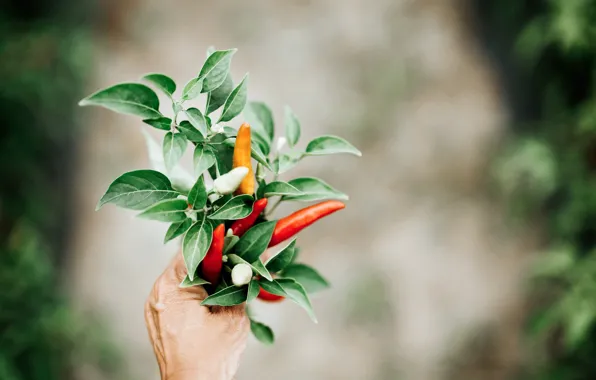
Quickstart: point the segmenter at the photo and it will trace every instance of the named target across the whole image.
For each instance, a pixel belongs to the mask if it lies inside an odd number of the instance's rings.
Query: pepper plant
[[[139,217],[171,223],[165,235],[164,243],[182,236],[182,252],[188,273],[180,287],[204,286],[209,295],[201,304],[206,305],[232,306],[259,299],[268,303],[289,299],[305,309],[312,320],[317,322],[308,294],[327,288],[329,284],[314,268],[297,262],[298,250],[294,236],[303,229],[323,217],[343,208],[347,196],[322,180],[314,177],[295,178],[287,182],[279,180],[279,175],[288,171],[306,157],[345,153],[360,156],[360,151],[341,137],[326,135],[315,138],[302,150],[297,147],[301,133],[300,121],[288,106],[284,111],[285,136],[276,138],[272,111],[265,103],[247,101],[248,73],[235,85],[230,72],[230,64],[237,49],[217,50],[210,48],[199,74],[185,85],[180,96],[176,96],[177,85],[174,80],[164,74],[147,74],[142,79],[167,97],[172,108],[167,116],[160,109],[160,101],[155,91],[143,83],[121,83],[94,93],[80,102],[81,106],[96,105],[121,113],[139,116],[144,123],[165,133],[161,147],[145,132],[153,168],[127,172],[113,182],[98,203],[97,209],[108,203],[125,208],[140,211]],[[268,220],[279,203],[284,201],[299,202],[319,202],[278,220]],[[274,340],[271,328],[251,318],[251,330],[259,341],[269,344]],[[186,172],[180,164],[181,157],[190,146],[193,150],[193,174]],[[266,249],[290,241],[277,254],[263,261]],[[242,125],[237,129],[227,123],[241,117]],[[257,167],[253,172],[253,160]]]

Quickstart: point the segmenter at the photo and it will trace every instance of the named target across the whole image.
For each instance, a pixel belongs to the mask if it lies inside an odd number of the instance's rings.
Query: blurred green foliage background
[[[0,371],[0,380],[59,380],[71,378],[75,367],[87,362],[92,363],[107,373],[116,374],[118,370],[118,356],[96,323],[74,312],[60,290],[70,212],[68,202],[71,186],[70,180],[76,150],[75,139],[76,131],[72,105],[81,96],[81,88],[90,59],[89,30],[81,18],[91,5],[83,1],[0,1],[0,160]]]
[[[498,2],[477,2],[484,39],[498,64],[513,116],[513,135],[497,165],[497,176],[509,197],[514,215],[543,228],[545,252],[535,269],[531,292],[531,317],[528,323],[528,345],[531,349],[531,361],[522,378],[577,380],[596,378],[596,262],[596,99],[595,95],[596,75],[596,2],[588,0],[562,0],[528,1],[507,0]]]

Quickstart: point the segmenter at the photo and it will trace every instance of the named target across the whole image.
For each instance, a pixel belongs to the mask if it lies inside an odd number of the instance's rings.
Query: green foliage
[[[248,286],[238,287],[232,285],[221,290],[209,296],[204,300],[203,299],[202,305],[221,306],[232,306],[240,304],[246,302],[247,298]]]
[[[273,273],[277,273],[287,267],[292,261],[294,256],[296,241],[296,239],[294,239],[285,247],[277,254],[269,259],[265,265],[268,270]]]
[[[250,324],[251,331],[256,338],[261,342],[266,345],[270,345],[274,343],[274,335],[272,329],[260,322],[255,321],[251,319]]]
[[[62,268],[67,259],[65,244],[69,234],[72,190],[72,163],[77,161],[74,154],[77,129],[72,107],[80,97],[83,82],[89,75],[92,40],[86,28],[92,23],[81,23],[88,5],[87,1],[58,0],[37,2],[35,6],[14,0],[3,1],[0,16],[0,119],[2,123],[0,135],[0,171],[2,178],[0,189],[0,331],[0,380],[61,380],[74,378],[73,368],[93,367],[97,376],[113,379],[128,378],[121,375],[123,363],[116,347],[110,342],[112,335],[91,315],[83,315],[74,311],[66,296],[62,294],[65,275]]]
[[[334,136],[321,136],[309,142],[304,151],[297,149],[302,126],[289,106],[284,109],[285,137],[280,138],[275,149],[271,147],[275,136],[273,112],[264,102],[248,102],[248,73],[235,87],[230,74],[230,63],[237,49],[219,50],[209,49],[199,75],[186,83],[178,100],[175,96],[176,86],[174,80],[162,74],[148,74],[142,78],[167,95],[172,104],[172,115],[162,116],[157,95],[147,86],[136,83],[119,84],[97,92],[81,101],[80,105],[96,105],[118,112],[142,117],[144,123],[165,132],[162,148],[146,133],[146,139],[153,170],[139,170],[123,174],[110,185],[97,207],[110,203],[125,208],[142,211],[138,216],[171,223],[163,242],[182,236],[182,252],[187,270],[187,277],[180,286],[206,285],[209,296],[203,301],[204,305],[231,306],[256,299],[260,285],[274,293],[288,298],[306,310],[312,320],[316,320],[306,289],[321,290],[329,285],[315,270],[294,265],[297,249],[295,239],[265,264],[259,258],[267,250],[277,223],[260,216],[255,224],[241,236],[227,236],[224,241],[224,267],[218,285],[210,285],[200,278],[201,265],[212,243],[214,227],[223,223],[228,227],[235,221],[250,216],[255,201],[260,197],[278,197],[278,201],[300,201],[307,202],[330,199],[347,200],[347,196],[318,178],[304,177],[285,182],[279,180],[278,174],[290,170],[305,157],[342,153],[360,156],[360,152],[344,139]],[[257,189],[255,194],[232,195],[247,174],[247,168],[232,168],[237,131],[233,126],[223,124],[235,119],[242,114],[251,124],[251,156],[257,163]],[[235,286],[230,275],[234,266],[241,265],[253,278],[247,285]],[[273,332],[260,322],[252,321],[252,329],[258,339],[266,343],[273,343]],[[193,159],[194,177],[183,170],[179,164],[190,141],[194,146]],[[206,96],[204,108],[189,104],[201,96]],[[271,273],[279,273],[286,277],[275,280]],[[283,152],[285,140],[289,143],[290,151]],[[302,286],[299,281],[305,281],[308,285]]]
[[[534,291],[534,316],[528,328],[532,341],[542,345],[546,361],[529,370],[537,378],[596,379],[596,366],[592,363],[596,353],[596,311],[592,300],[596,298],[596,182],[593,177],[596,167],[596,53],[593,42],[596,35],[596,3],[588,0],[552,0],[541,2],[521,2],[510,0],[488,5],[477,0],[484,19],[488,43],[497,53],[507,72],[504,76],[514,113],[517,139],[509,144],[502,158],[497,161],[496,174],[499,183],[515,208],[516,216],[538,218],[544,222],[545,234],[549,239],[544,255],[535,268]]]

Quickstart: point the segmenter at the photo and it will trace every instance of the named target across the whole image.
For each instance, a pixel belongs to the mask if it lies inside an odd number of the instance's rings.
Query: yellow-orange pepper
[[[255,183],[254,174],[251,161],[251,136],[250,125],[247,123],[243,123],[240,127],[237,134],[234,150],[233,159],[233,168],[243,166],[249,169],[248,173],[236,191],[236,195],[247,194],[251,195],[254,194],[255,188]]]

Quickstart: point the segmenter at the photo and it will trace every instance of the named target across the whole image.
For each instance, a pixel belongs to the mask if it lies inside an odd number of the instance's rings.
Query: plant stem
[[[278,207],[282,200],[281,196],[277,201],[277,202],[272,205],[270,209],[266,212],[266,216],[270,216],[275,210]]]

